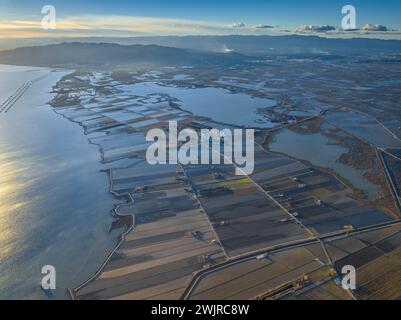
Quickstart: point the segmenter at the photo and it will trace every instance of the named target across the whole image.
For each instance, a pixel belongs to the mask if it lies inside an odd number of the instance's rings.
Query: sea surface
[[[37,79],[25,93],[7,113],[0,113],[0,299],[58,299],[67,298],[66,289],[78,285],[92,274],[115,244],[118,229],[109,234],[109,227],[113,219],[110,213],[116,201],[108,191],[109,184],[107,174],[101,171],[100,155],[96,146],[90,144],[81,127],[56,114],[48,104],[52,97],[51,89],[68,71],[55,71],[44,68],[18,67],[0,65],[0,104],[8,98],[24,83]],[[56,289],[53,297],[45,294],[40,287],[42,277],[41,270],[44,265],[53,265],[56,269]]]

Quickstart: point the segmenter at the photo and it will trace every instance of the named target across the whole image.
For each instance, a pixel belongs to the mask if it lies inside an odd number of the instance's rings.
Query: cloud
[[[244,23],[235,23],[228,25],[228,27],[233,28],[242,28],[246,27],[246,24]]]
[[[46,30],[42,29],[41,21],[32,21],[0,20],[0,39],[36,38],[87,37],[121,37],[144,36],[217,35],[228,35],[235,34],[248,35],[278,33],[277,26],[273,27],[268,25],[248,25],[242,22],[230,24],[230,25],[220,22],[196,20],[133,16],[113,15],[79,15],[75,16],[69,16],[57,19],[56,30]]]
[[[273,29],[274,27],[274,26],[263,24],[258,24],[254,26],[254,28],[259,29]]]
[[[378,24],[374,24],[366,23],[362,28],[352,29],[341,29],[340,27],[339,31],[340,33],[344,32],[345,33],[352,33],[360,35],[365,35],[381,33],[384,34],[388,34],[397,35],[397,30],[391,29],[383,25]]]
[[[299,33],[312,32],[324,32],[333,31],[337,29],[333,26],[327,25],[320,25],[322,26],[316,25],[303,25],[305,26],[298,27],[295,32]]]
[[[386,32],[390,30],[386,27],[387,26],[376,24],[371,24],[367,23],[362,29],[362,31],[366,31],[381,32]]]
[[[291,31],[283,27],[266,24],[247,24],[241,22],[228,25],[222,22],[182,19],[175,19],[152,17],[129,16],[119,15],[76,15],[57,18],[57,30],[43,30],[40,20],[23,21],[19,20],[0,20],[0,40],[6,40],[36,38],[51,38],[104,37],[127,37],[142,36],[219,35],[264,35],[268,34],[279,35],[295,33],[311,34],[316,33],[320,36],[329,37],[335,36],[350,37],[356,35],[366,37],[373,37],[401,39],[400,35],[384,26],[368,24],[362,29],[351,32],[344,32],[340,29],[336,32],[334,27],[327,25],[307,25]]]
[[[339,30],[340,34],[342,32],[349,32],[349,33],[353,32],[357,32],[361,30],[362,29],[355,28],[357,29],[346,29],[340,28]]]
[[[57,26],[55,30],[46,30],[42,29],[41,21],[0,20],[0,39],[30,38],[37,37],[75,37],[80,36],[84,37],[93,36],[127,36],[150,35],[189,35],[208,34],[215,35],[232,33],[232,29],[222,23],[205,21],[148,17],[105,15],[80,15],[78,16],[70,16],[57,19]]]

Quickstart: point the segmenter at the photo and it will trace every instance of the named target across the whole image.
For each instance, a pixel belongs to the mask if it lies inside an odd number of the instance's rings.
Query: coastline
[[[43,276],[40,271],[43,265],[51,264],[56,267],[58,288],[54,293],[54,298],[58,299],[69,298],[65,288],[74,283],[79,282],[94,270],[90,265],[98,260],[103,261],[111,241],[115,242],[115,231],[109,232],[110,216],[98,213],[111,211],[113,206],[105,210],[113,197],[109,193],[107,184],[99,185],[101,181],[108,179],[102,173],[97,150],[91,147],[81,130],[72,123],[66,121],[57,115],[49,104],[56,94],[53,89],[59,81],[72,71],[62,69],[5,66],[5,70],[11,69],[15,73],[8,72],[9,92],[15,92],[13,78],[14,73],[24,82],[30,81],[28,75],[35,78],[36,70],[43,70],[47,73],[32,84],[10,109],[8,113],[1,114],[0,119],[2,123],[0,143],[1,153],[0,166],[5,173],[0,182],[0,188],[9,188],[10,192],[4,195],[4,201],[8,206],[1,206],[0,215],[3,225],[0,250],[2,265],[0,269],[11,270],[0,277],[0,286],[1,296],[7,299],[15,297],[30,299],[46,299],[38,284]],[[72,206],[68,199],[78,193],[82,195]],[[107,191],[107,197],[102,196],[103,190]],[[4,101],[8,95],[3,89]],[[25,74],[25,70],[34,71]],[[87,228],[89,222],[93,228]],[[15,87],[22,85],[16,83]],[[96,164],[92,161],[96,158]]]

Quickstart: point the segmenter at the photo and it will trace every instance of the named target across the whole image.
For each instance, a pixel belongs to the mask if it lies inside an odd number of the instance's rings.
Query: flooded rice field
[[[368,115],[349,111],[345,111],[341,112],[330,112],[323,116],[324,119],[336,126],[340,127],[363,140],[382,148],[401,148],[401,140],[377,121],[376,119]]]

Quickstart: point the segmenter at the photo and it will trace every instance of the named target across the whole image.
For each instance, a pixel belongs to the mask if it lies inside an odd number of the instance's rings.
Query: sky
[[[401,0],[348,0],[249,0],[245,1],[227,0],[204,0],[200,1],[186,0],[47,0],[0,0],[0,39],[47,37],[71,37],[104,36],[120,37],[150,35],[183,35],[256,34],[266,34],[279,35],[293,33],[314,33],[327,36],[348,36],[353,35],[383,38],[401,38]],[[342,6],[352,4],[356,10],[357,30],[341,32]],[[41,22],[44,15],[41,12],[43,5],[52,5],[56,10],[56,29],[44,30]]]

